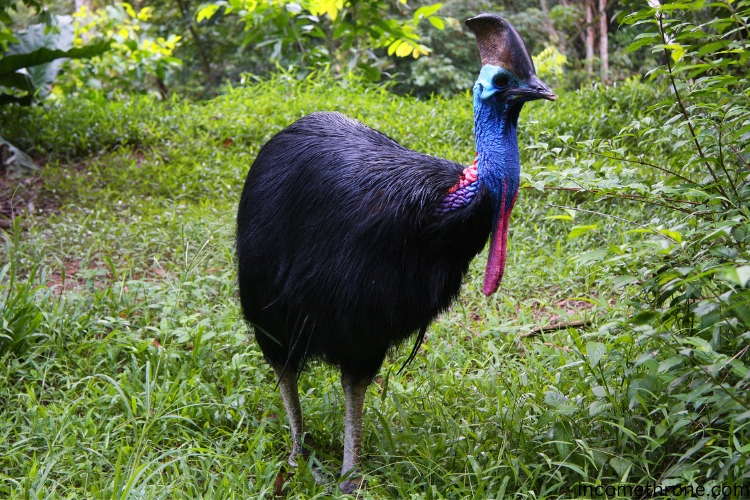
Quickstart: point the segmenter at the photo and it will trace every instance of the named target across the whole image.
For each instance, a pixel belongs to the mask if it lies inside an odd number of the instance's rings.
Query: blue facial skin
[[[501,202],[509,210],[519,186],[520,172],[520,160],[517,137],[517,121],[523,100],[505,92],[510,88],[528,87],[508,70],[498,66],[486,65],[482,69],[473,89],[474,98],[475,131],[477,150],[477,161],[478,181],[485,184],[491,193],[496,224]],[[493,81],[506,85],[498,88]]]

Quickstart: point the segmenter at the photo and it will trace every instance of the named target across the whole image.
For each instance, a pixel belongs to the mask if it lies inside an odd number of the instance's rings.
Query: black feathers
[[[406,149],[388,137],[338,113],[315,113],[299,120],[272,138],[261,150],[247,177],[238,213],[237,247],[240,296],[246,320],[256,326],[256,338],[270,363],[298,373],[307,359],[318,358],[338,366],[356,381],[371,378],[377,372],[388,349],[425,327],[455,299],[470,260],[482,249],[491,230],[492,216],[488,196],[481,190],[471,205],[446,215],[435,216],[435,206],[458,180],[463,166]]]

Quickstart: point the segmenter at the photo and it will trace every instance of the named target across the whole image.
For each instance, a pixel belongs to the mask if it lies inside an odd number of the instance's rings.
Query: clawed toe
[[[289,456],[288,458],[288,462],[293,468],[298,466],[297,460],[300,458],[306,462],[310,456],[317,446],[313,438],[309,435],[305,435],[304,442],[303,446],[295,446],[295,448]]]
[[[358,490],[365,487],[365,482],[364,478],[354,473],[354,475],[350,475],[347,479],[339,483],[339,487],[342,493],[347,494],[353,494]]]
[[[307,462],[317,447],[317,446],[314,440],[310,435],[306,435],[304,439],[304,444],[296,449],[289,455],[288,460],[289,465],[295,468],[298,467],[298,460],[300,459]],[[321,471],[316,462],[311,467],[311,473],[316,482],[322,485],[327,484],[330,480],[322,470]]]

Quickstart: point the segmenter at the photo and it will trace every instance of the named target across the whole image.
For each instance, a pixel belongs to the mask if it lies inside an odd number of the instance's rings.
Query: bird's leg
[[[303,422],[303,417],[299,397],[297,382],[297,374],[289,370],[274,366],[273,368],[276,374],[279,384],[281,394],[287,415],[289,417],[293,443],[293,448],[288,460],[289,464],[296,467],[297,465],[296,458],[298,455],[307,456],[303,447],[305,440],[305,428]]]
[[[371,381],[370,379],[355,381],[342,372],[342,382],[345,398],[345,427],[344,452],[342,470],[342,476],[349,476],[339,485],[343,493],[352,493],[361,486],[362,481],[358,474],[358,466],[361,453],[362,422],[363,408],[366,391]]]

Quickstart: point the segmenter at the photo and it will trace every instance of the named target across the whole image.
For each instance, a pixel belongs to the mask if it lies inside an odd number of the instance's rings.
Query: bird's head
[[[517,195],[520,178],[520,161],[516,130],[517,120],[523,103],[537,99],[557,100],[555,93],[537,77],[531,56],[518,32],[502,17],[491,14],[481,14],[466,21],[466,25],[474,32],[481,57],[482,69],[474,87],[475,129],[477,144],[477,163],[478,181],[486,187],[492,201],[494,212],[493,230],[483,289],[486,296],[495,293],[504,275],[509,218]]]
[[[485,13],[469,19],[464,22],[475,34],[482,64],[482,69],[474,88],[475,95],[484,102],[508,107],[535,99],[556,100],[556,95],[549,87],[537,77],[532,60],[523,40],[515,29],[503,17]]]

